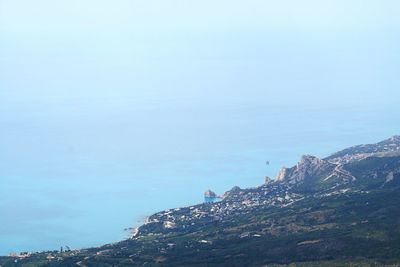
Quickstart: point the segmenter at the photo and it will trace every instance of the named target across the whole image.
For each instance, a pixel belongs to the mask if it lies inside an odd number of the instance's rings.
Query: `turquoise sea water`
[[[83,248],[117,241],[129,236],[125,228],[137,226],[154,212],[203,202],[203,192],[210,189],[220,195],[234,186],[249,187],[262,185],[265,175],[274,177],[281,167],[294,165],[303,153],[322,157],[351,145],[376,142],[400,133],[400,76],[399,1],[273,1],[253,0],[245,1],[102,1],[2,0],[0,4],[0,256],[13,252],[51,250],[64,246]]]
[[[102,114],[69,114],[65,118],[53,117],[50,113],[35,114],[27,112],[9,119],[2,117],[2,147],[0,167],[1,180],[0,195],[1,199],[0,254],[5,254],[15,251],[33,251],[55,249],[65,245],[75,248],[89,247],[120,240],[128,236],[125,228],[139,225],[148,214],[165,209],[201,203],[203,199],[203,192],[209,188],[220,194],[234,186],[249,187],[262,184],[264,175],[274,176],[280,167],[294,165],[302,154],[311,154],[323,157],[337,150],[353,144],[375,142],[400,132],[399,119],[400,111],[394,106],[323,108],[270,107],[266,105],[248,106],[197,108],[177,110],[146,110],[143,114],[147,119],[137,125],[133,116],[121,116],[130,110],[108,110]],[[264,164],[267,159],[271,165]],[[144,139],[138,141],[138,135]]]

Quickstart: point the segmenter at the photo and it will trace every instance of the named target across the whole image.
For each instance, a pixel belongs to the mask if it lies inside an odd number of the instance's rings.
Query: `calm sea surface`
[[[399,1],[362,1],[331,1],[277,1],[175,1],[56,1],[0,0],[0,256],[13,252],[54,250],[66,245],[74,249],[101,245],[127,238],[129,233],[123,229],[140,225],[146,217],[157,211],[201,203],[204,191],[211,189],[220,195],[234,186],[253,187],[263,183],[265,175],[274,177],[282,166],[293,166],[304,153],[322,157],[354,144],[378,142],[400,132],[400,29],[400,20],[396,12]]]
[[[137,226],[149,215],[160,210],[202,203],[204,190],[211,189],[221,194],[233,186],[248,187],[262,185],[264,174],[274,177],[280,167],[294,165],[302,154],[311,154],[323,157],[349,145],[375,142],[400,133],[400,110],[392,106],[325,107],[317,108],[271,106],[267,104],[247,105],[181,106],[165,108],[158,106],[137,110],[129,105],[107,106],[93,113],[90,107],[86,111],[77,103],[55,108],[56,116],[46,108],[14,110],[12,106],[2,107],[2,112],[12,112],[13,116],[0,116],[2,128],[1,132],[0,173],[1,177],[0,196],[0,255],[12,252],[50,250],[66,245],[72,248],[83,248],[117,241],[129,236],[124,228]]]

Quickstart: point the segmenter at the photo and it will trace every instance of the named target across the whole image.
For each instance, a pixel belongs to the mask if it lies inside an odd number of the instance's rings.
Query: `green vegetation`
[[[205,266],[216,267],[273,266],[400,266],[400,157],[392,153],[384,154],[358,155],[357,150],[379,152],[388,150],[387,146],[398,150],[400,144],[394,147],[391,143],[380,142],[378,146],[356,147],[354,159],[347,156],[352,153],[351,149],[346,150],[346,160],[334,158],[337,162],[329,162],[310,157],[304,158],[303,163],[290,169],[284,181],[270,183],[256,188],[240,190],[236,188],[227,193],[225,199],[217,203],[197,205],[192,207],[164,211],[150,216],[148,223],[140,227],[138,234],[131,239],[114,244],[101,247],[78,251],[37,253],[25,258],[7,257],[0,258],[0,265],[5,266],[146,266],[196,267]]]

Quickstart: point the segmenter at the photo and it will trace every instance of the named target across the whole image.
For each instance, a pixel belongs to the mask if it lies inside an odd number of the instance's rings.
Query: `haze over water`
[[[127,237],[125,228],[139,225],[144,217],[160,210],[201,203],[204,191],[210,188],[220,194],[234,186],[247,187],[262,185],[265,174],[274,177],[280,167],[294,165],[303,153],[323,157],[351,145],[376,142],[400,133],[400,110],[398,106],[400,79],[399,19],[396,12],[400,7],[398,1],[322,1],[281,1],[279,5],[268,1],[201,1],[196,3],[185,1],[52,1],[0,0],[0,255],[12,252],[54,249],[67,245],[73,248],[89,247],[117,241]]]

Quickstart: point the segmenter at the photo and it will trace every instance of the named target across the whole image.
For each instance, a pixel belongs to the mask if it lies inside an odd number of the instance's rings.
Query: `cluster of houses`
[[[284,183],[272,183],[269,181],[261,186],[248,189],[241,189],[236,187],[229,191],[220,197],[210,190],[205,192],[205,203],[189,207],[172,209],[157,213],[149,217],[144,225],[138,228],[133,238],[139,238],[141,234],[152,233],[165,233],[169,231],[190,231],[190,229],[199,225],[224,220],[230,217],[251,212],[255,209],[262,209],[274,206],[277,207],[285,207],[303,198],[303,195],[294,193],[290,189],[291,185]]]

